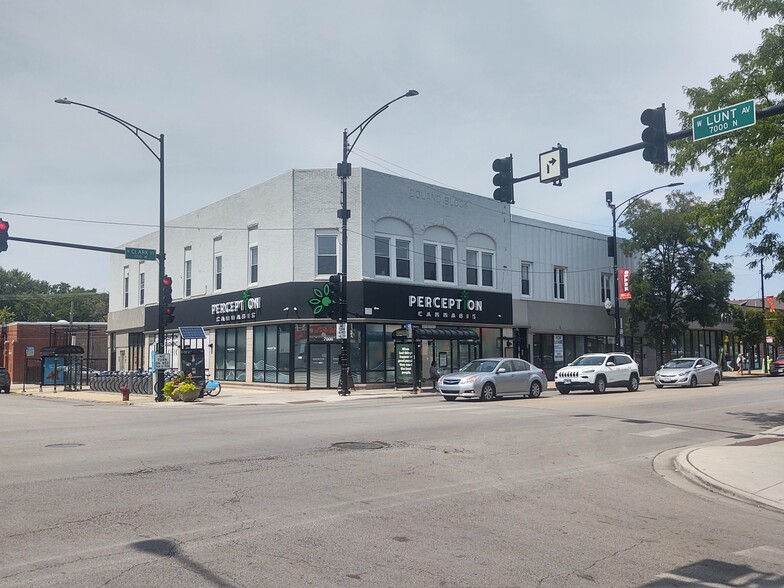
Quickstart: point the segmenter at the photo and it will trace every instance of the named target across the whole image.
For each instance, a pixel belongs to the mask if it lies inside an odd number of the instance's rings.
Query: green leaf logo
[[[314,297],[308,301],[312,308],[314,315],[318,315],[327,309],[333,306],[336,302],[332,297],[332,288],[329,283],[325,283],[322,289],[314,288],[313,293]]]

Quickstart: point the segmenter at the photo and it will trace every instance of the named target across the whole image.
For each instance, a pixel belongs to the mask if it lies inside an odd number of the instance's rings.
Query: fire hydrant
[[[120,391],[122,394],[122,400],[125,401],[129,401],[129,395],[130,391],[128,386],[122,386],[120,387]]]

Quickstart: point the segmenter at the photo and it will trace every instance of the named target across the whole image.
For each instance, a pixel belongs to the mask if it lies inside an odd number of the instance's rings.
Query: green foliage
[[[14,321],[27,321],[31,322],[44,321],[70,320],[73,307],[73,320],[77,322],[106,322],[108,313],[108,293],[98,293],[95,289],[87,290],[81,287],[73,287],[65,283],[51,285],[45,281],[33,279],[30,274],[16,269],[7,271],[0,267],[0,305],[10,313]]]
[[[777,348],[784,346],[784,313],[780,312],[775,312],[773,313],[766,313],[765,320],[768,334],[773,337]]]
[[[631,204],[625,211],[625,217],[620,224],[630,232],[630,239],[621,246],[627,254],[636,253],[640,255],[639,269],[631,277],[632,298],[628,306],[633,330],[644,328],[646,335],[657,344],[663,346],[667,357],[671,356],[672,345],[694,320],[705,327],[720,323],[722,311],[726,311],[733,278],[728,265],[712,261],[717,245],[698,220],[702,204],[693,194],[676,191],[667,196],[668,209],[663,209],[660,204],[641,199]]]
[[[744,346],[751,347],[759,345],[765,339],[765,313],[759,309],[747,309],[737,306],[732,306],[733,325],[737,336]]]
[[[718,232],[724,244],[739,233],[748,239],[747,255],[755,259],[748,264],[754,268],[761,257],[773,260],[773,267],[767,275],[784,271],[784,240],[778,233],[769,230],[771,224],[783,218],[781,200],[784,182],[784,117],[780,115],[758,120],[755,126],[709,139],[695,142],[688,138],[672,144],[670,172],[679,175],[690,169],[710,172],[710,183],[719,197],[706,208],[705,217]],[[749,21],[765,15],[779,22],[763,31],[761,43],[756,50],[736,55],[733,59],[738,69],[728,75],[712,78],[709,88],[689,87],[684,89],[690,104],[690,111],[678,113],[682,126],[690,127],[693,116],[754,98],[758,108],[765,108],[781,102],[784,91],[784,3],[779,0],[726,0],[718,3],[720,9],[738,11]]]

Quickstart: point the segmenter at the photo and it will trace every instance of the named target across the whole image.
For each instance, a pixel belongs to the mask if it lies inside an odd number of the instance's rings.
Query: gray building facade
[[[512,215],[509,205],[484,197],[356,167],[348,185],[348,302],[352,373],[355,385],[408,385],[435,360],[441,372],[456,369],[474,356],[522,356],[551,373],[581,353],[612,349],[615,322],[602,303],[615,295],[606,235]],[[167,327],[165,347],[177,366],[182,350],[203,347],[210,374],[220,380],[262,385],[269,384],[332,389],[338,385],[340,340],[336,337],[336,300],[328,278],[341,271],[340,188],[334,169],[293,170],[166,223],[166,273],[173,278],[175,321]],[[149,369],[156,336],[158,288],[156,263],[117,258],[111,260],[109,330],[115,369]],[[179,336],[178,326],[204,326],[208,339],[201,341]],[[124,244],[128,247],[157,248],[157,232]],[[624,346],[644,365],[641,341],[626,336]],[[619,266],[633,267],[633,261],[620,257]]]

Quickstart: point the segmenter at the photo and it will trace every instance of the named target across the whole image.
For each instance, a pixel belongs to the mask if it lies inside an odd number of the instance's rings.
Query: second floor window
[[[553,273],[554,299],[562,300],[566,300],[566,268],[560,267],[554,267]]]
[[[472,285],[493,286],[493,260],[494,254],[489,252],[482,252],[474,250],[466,250],[466,280],[467,284]]]
[[[215,290],[222,290],[222,255],[215,255]]]
[[[380,276],[404,278],[411,278],[410,255],[411,241],[407,239],[395,238],[383,236],[375,236],[375,275]],[[393,267],[391,257],[393,247],[394,250],[395,262]]]
[[[258,254],[258,245],[252,245],[249,249],[249,281],[252,285],[258,283],[258,271],[259,267]]]
[[[129,308],[129,268],[125,267],[123,271],[123,308]]]
[[[611,285],[611,274],[602,273],[601,276],[601,301],[602,303],[607,300],[612,300]]]
[[[192,292],[192,260],[186,259],[184,267],[184,297],[190,297]]]
[[[454,283],[454,248],[449,246],[437,244],[424,243],[424,279],[443,282]]]
[[[317,260],[317,266],[316,271],[317,275],[331,275],[337,273],[337,234],[316,234]]]
[[[142,306],[144,305],[145,295],[145,274],[140,272],[139,277],[139,305]]]
[[[523,296],[531,296],[531,264],[527,262],[521,262],[521,292]]]

